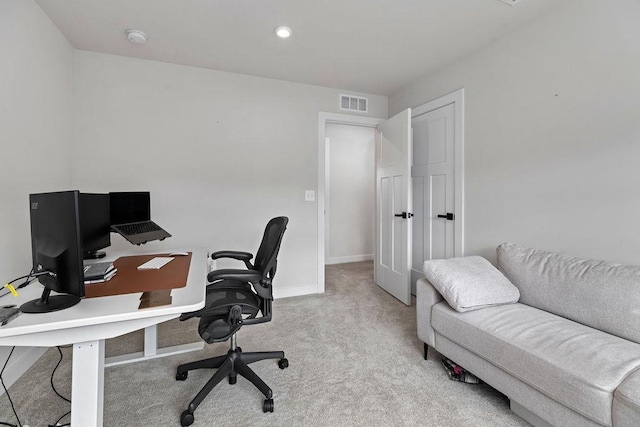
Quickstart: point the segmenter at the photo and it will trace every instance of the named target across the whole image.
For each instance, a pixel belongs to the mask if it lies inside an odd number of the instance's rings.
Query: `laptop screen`
[[[111,224],[114,225],[146,221],[150,220],[150,192],[113,192],[108,194],[110,195],[110,212]]]

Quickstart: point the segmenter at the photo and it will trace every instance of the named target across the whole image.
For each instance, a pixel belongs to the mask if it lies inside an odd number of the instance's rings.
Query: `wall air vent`
[[[361,112],[368,112],[368,100],[367,98],[341,94],[340,97],[340,109],[345,110]]]

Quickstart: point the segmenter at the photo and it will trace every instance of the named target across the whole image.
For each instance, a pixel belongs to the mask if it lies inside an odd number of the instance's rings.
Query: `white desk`
[[[186,287],[171,290],[172,301],[170,305],[139,310],[141,293],[136,293],[104,297],[83,299],[80,303],[70,308],[56,312],[41,314],[22,314],[5,326],[0,327],[0,345],[13,346],[46,347],[73,344],[71,423],[73,427],[103,426],[104,366],[104,340],[144,328],[154,328],[157,324],[176,318],[182,313],[198,310],[204,306],[206,281],[206,253],[193,251]],[[20,295],[17,299],[9,296],[0,299],[0,304],[19,304],[40,297],[43,287],[36,282],[19,291]],[[106,260],[112,260],[128,254],[111,254]],[[157,352],[151,351],[151,357],[157,357]],[[147,344],[147,334],[145,334],[145,344]]]

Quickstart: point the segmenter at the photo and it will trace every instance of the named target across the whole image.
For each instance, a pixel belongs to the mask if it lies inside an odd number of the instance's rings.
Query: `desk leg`
[[[73,344],[72,382],[71,427],[87,427],[91,426],[102,427],[103,423],[104,372],[104,358],[105,350],[104,339]]]
[[[144,357],[151,358],[157,355],[157,349],[158,351],[157,342],[157,325],[152,325],[144,328]]]
[[[107,367],[116,366],[146,360],[180,354],[193,351],[198,351],[204,349],[204,342],[199,342],[179,345],[161,348],[158,348],[158,338],[157,325],[152,325],[144,328],[144,351],[117,356],[113,356],[106,359],[105,366]]]

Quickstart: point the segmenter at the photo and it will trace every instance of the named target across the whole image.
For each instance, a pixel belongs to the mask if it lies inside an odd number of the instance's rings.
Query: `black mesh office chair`
[[[243,261],[247,269],[220,269],[209,273],[205,308],[196,312],[183,314],[180,319],[184,320],[194,317],[200,317],[199,333],[205,342],[210,343],[225,341],[230,339],[230,348],[228,354],[181,365],[177,369],[176,380],[186,380],[189,370],[211,368],[218,369],[215,373],[189,404],[188,409],[181,414],[181,426],[190,426],[194,420],[194,411],[211,391],[224,377],[228,377],[229,384],[236,384],[238,373],[255,385],[266,397],[263,404],[263,412],[274,412],[273,391],[249,368],[248,364],[267,359],[279,359],[278,365],[282,370],[289,366],[283,351],[265,352],[244,352],[237,346],[236,333],[243,325],[247,325],[271,321],[272,293],[272,281],[276,271],[278,251],[288,222],[288,217],[277,217],[270,220],[266,227],[263,238],[253,264],[251,262],[253,255],[247,252],[229,251],[216,252],[211,255],[212,259],[231,258]]]

